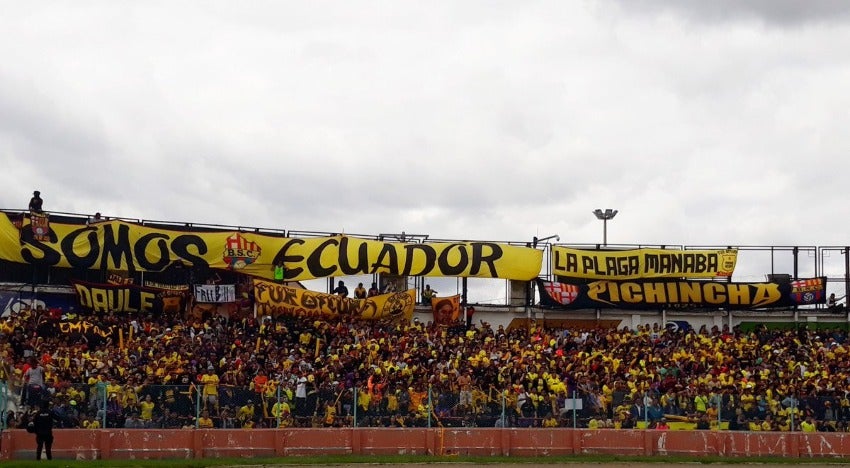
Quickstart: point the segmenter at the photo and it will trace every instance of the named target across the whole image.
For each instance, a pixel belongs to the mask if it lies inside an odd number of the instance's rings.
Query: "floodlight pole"
[[[594,210],[593,213],[598,219],[603,221],[603,246],[607,246],[607,221],[614,218],[618,212],[618,210],[614,210],[609,208],[604,210],[598,209]]]

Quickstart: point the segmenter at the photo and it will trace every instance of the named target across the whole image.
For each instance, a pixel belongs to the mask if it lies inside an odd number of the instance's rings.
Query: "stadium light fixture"
[[[614,218],[618,212],[618,210],[613,210],[609,208],[604,210],[598,209],[594,210],[593,213],[598,219],[603,221],[603,246],[607,246],[607,221]]]
[[[555,234],[547,237],[541,238],[539,238],[535,236],[533,238],[533,247],[537,247],[538,243],[540,243],[551,239],[555,239],[556,242],[561,240],[560,239],[559,235]]]

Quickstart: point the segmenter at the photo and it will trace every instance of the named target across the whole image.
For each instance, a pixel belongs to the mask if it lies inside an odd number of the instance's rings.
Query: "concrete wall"
[[[496,429],[492,428],[414,429],[359,428],[355,429],[206,430],[81,430],[72,429],[55,431],[54,457],[64,459],[147,459],[178,458],[257,457],[338,454],[420,454],[424,455],[533,456],[583,454],[664,455],[778,456],[795,458],[824,457],[850,458],[850,433],[793,433],[555,429]],[[0,460],[35,459],[35,436],[22,430],[10,430],[3,433],[0,442]]]

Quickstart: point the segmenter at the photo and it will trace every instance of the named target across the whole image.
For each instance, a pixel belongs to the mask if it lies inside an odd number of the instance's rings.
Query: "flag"
[[[33,232],[34,240],[43,242],[47,242],[50,240],[49,233],[50,230],[49,225],[49,219],[47,213],[41,213],[31,212],[31,227]]]
[[[826,297],[825,282],[824,278],[811,278],[807,279],[798,279],[791,282],[791,296],[793,303],[801,305],[823,303]]]
[[[579,296],[579,288],[577,285],[567,284],[556,282],[547,282],[545,285],[546,290],[550,297],[562,305],[567,305],[573,302]]]

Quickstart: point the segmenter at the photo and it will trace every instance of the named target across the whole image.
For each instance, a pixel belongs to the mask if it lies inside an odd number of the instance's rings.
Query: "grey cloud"
[[[316,9],[301,3],[219,4],[197,11],[183,4],[128,9],[109,1],[93,9],[122,19],[102,24],[73,9],[31,12],[24,6],[0,18],[0,113],[0,158],[17,176],[4,176],[1,196],[24,205],[36,181],[49,206],[145,218],[352,233],[415,232],[443,238],[516,240],[559,233],[565,242],[589,243],[601,239],[601,227],[590,210],[609,207],[622,210],[609,229],[610,240],[625,243],[725,243],[839,241],[847,215],[840,175],[846,172],[847,55],[823,45],[847,43],[848,31],[835,22],[846,16],[836,4],[773,2],[557,2],[547,3],[434,2],[423,8],[400,3],[383,4],[379,15],[360,4],[338,3]],[[781,26],[830,21],[840,27],[765,28],[750,18]],[[842,220],[835,230],[810,229],[810,220]]]
[[[771,25],[786,26],[795,26],[816,22],[843,22],[850,18],[850,4],[843,0],[811,0],[805,1],[791,0],[615,0],[627,11],[654,14],[667,12],[681,15],[695,22],[719,22],[744,19],[755,19]]]

